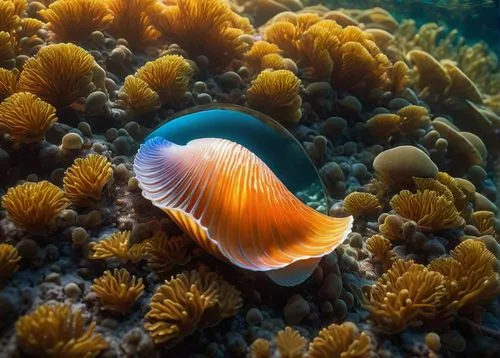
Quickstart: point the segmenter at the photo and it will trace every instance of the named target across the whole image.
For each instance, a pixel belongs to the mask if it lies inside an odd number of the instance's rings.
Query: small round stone
[[[79,134],[71,132],[63,136],[61,145],[63,149],[70,150],[77,150],[81,149],[84,143],[83,139]]]
[[[284,308],[284,315],[285,321],[288,325],[292,325],[296,324],[300,322],[309,315],[310,311],[310,305],[302,296],[297,294],[291,297],[288,301]]]
[[[246,316],[246,320],[249,325],[258,325],[262,322],[263,318],[263,316],[260,310],[256,308],[252,308],[247,312]]]
[[[429,348],[431,350],[435,352],[439,352],[440,348],[441,348],[441,344],[439,335],[433,332],[429,332],[425,337],[425,342]]]
[[[118,136],[119,134],[117,129],[115,128],[108,128],[110,129],[106,130],[105,135],[106,139],[110,142],[114,141]]]
[[[82,292],[80,288],[77,284],[72,282],[72,283],[67,284],[64,288],[64,292],[67,297],[73,300],[77,300],[81,296]]]
[[[79,122],[78,124],[78,128],[84,135],[89,137],[92,136],[92,132],[90,124],[86,122]]]
[[[73,244],[77,245],[81,245],[85,243],[88,240],[89,236],[87,232],[84,228],[80,227],[76,227],[72,232],[72,240]]]

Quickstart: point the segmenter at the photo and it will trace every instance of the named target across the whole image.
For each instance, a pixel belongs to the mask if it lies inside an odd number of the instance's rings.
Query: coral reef
[[[0,0],[0,357],[176,357],[287,358],[360,357],[500,357],[500,143],[500,73],[498,27],[492,1],[293,0]],[[242,136],[256,140],[225,147],[229,157],[214,156],[226,142],[212,142],[187,155],[184,149],[143,144],[154,130],[176,118],[216,108],[254,115],[279,132],[296,145],[293,150],[243,127]],[[237,115],[227,129],[215,119],[209,126],[210,137],[220,137],[243,126]],[[189,138],[206,137],[201,127],[176,128],[173,143],[189,130]],[[314,224],[319,216],[334,227],[324,235]],[[158,177],[169,179],[176,189],[164,192]],[[241,154],[245,146],[256,145],[255,157]],[[249,157],[267,162],[267,172]],[[301,170],[303,160],[312,168],[310,174]],[[168,199],[175,201],[170,209],[159,204]],[[316,184],[302,185],[311,174]],[[179,215],[181,206],[193,215]]]

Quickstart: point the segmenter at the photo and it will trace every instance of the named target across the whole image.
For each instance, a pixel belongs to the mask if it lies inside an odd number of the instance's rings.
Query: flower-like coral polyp
[[[9,32],[0,31],[0,67],[5,67],[10,68],[14,67],[15,63],[15,48],[16,44],[15,39]],[[1,4],[3,2],[0,2],[0,6]]]
[[[344,209],[346,213],[351,215],[358,216],[376,213],[380,211],[382,207],[379,202],[379,201],[375,195],[369,193],[359,192],[354,192],[347,195],[344,199]]]
[[[55,37],[58,41],[83,41],[87,39],[93,31],[100,31],[105,29],[110,25],[113,20],[113,16],[110,10],[104,1],[98,0],[56,0],[49,5],[48,9],[41,10],[40,14],[48,23],[48,28],[54,33]]]
[[[128,312],[133,305],[142,295],[144,291],[144,286],[142,278],[137,278],[129,273],[126,269],[115,269],[112,274],[108,269],[101,277],[95,279],[91,289],[97,297],[103,309],[118,312],[124,314]]]
[[[194,73],[193,69],[188,61],[181,56],[177,55],[165,55],[153,61],[148,62],[142,67],[137,70],[136,77],[147,83],[152,89],[158,93],[160,100],[162,104],[174,102],[182,98],[187,90],[189,82]]]
[[[34,57],[27,59],[25,63],[19,79],[19,90],[32,93],[36,95],[45,101],[50,103],[57,108],[68,106],[78,99],[86,96],[96,88],[93,82],[94,76],[94,71],[97,67],[94,58],[86,51],[82,48],[73,44],[67,43],[62,43],[58,44],[53,44],[42,48]]]
[[[181,266],[189,262],[190,258],[188,251],[194,242],[190,239],[183,236],[177,236],[170,238],[164,233],[160,232],[145,242],[145,253],[148,263],[148,268],[158,274],[168,274],[177,265]]]
[[[44,235],[53,233],[57,229],[59,216],[63,210],[70,205],[69,200],[64,196],[64,192],[59,188],[53,184],[47,181],[42,181],[35,183],[29,182],[9,188],[9,189],[2,199],[2,206],[6,209],[10,219],[16,226],[35,234],[40,234]]]
[[[234,315],[243,303],[239,291],[216,274],[211,272],[203,274],[195,271],[181,273],[167,281],[157,289],[151,300],[151,308],[145,318],[145,327],[151,335],[155,343],[165,343],[172,345],[180,342],[186,336],[192,334],[195,330],[218,324],[223,319]]]
[[[18,73],[15,71],[10,71],[0,67],[0,103],[6,98],[15,93],[17,89],[17,81]]]
[[[279,122],[285,125],[292,125],[297,123],[300,119],[302,115],[301,108],[302,100],[299,94],[301,83],[300,79],[292,72],[287,70],[265,70],[258,75],[249,88],[247,92],[247,99],[249,106],[262,112],[270,116]]]
[[[334,324],[322,329],[319,334],[310,344],[309,350],[307,354],[307,358],[337,358],[352,357],[367,358],[373,355],[373,349],[370,337],[364,332],[360,332],[354,323],[350,322],[345,322],[340,325]]]
[[[100,352],[108,347],[108,344],[101,334],[95,333],[95,322],[92,322],[86,330],[84,324],[85,320],[83,315],[80,310],[73,311],[72,306],[63,304],[51,305],[46,304],[40,306],[33,312],[23,316],[16,322],[15,329],[17,340],[22,351],[39,357],[58,358],[93,358],[98,356]]]
[[[92,254],[90,254],[90,259],[106,259],[115,258],[121,262],[129,262],[136,263],[143,259],[145,251],[146,242],[139,243],[130,245],[129,241],[131,235],[131,231],[119,231],[121,232],[116,232],[110,236],[97,242],[91,243]]]
[[[119,93],[119,97],[122,103],[124,108],[132,111],[134,115],[139,115],[157,110],[160,106],[159,95],[144,81],[134,76],[130,75],[125,78],[124,83]]]
[[[106,185],[111,179],[113,175],[111,164],[105,156],[98,154],[91,154],[83,158],[77,158],[71,166],[66,172],[64,178],[64,191],[73,204],[77,206],[91,206],[97,203],[101,200],[103,190]]]
[[[15,247],[9,244],[0,243],[0,286],[8,279],[18,270],[19,266],[19,262],[21,259]]]
[[[20,92],[14,94],[3,101],[0,105],[0,131],[7,133],[12,141],[19,143],[29,143],[40,142],[44,137],[45,132],[51,125],[57,121],[56,110],[52,105],[42,100],[33,94],[25,92]]]
[[[370,312],[370,318],[375,324],[388,332],[399,332],[410,326],[418,326],[426,319],[433,319],[437,314],[446,291],[443,277],[440,273],[429,270],[425,266],[409,261],[398,260],[394,262],[391,268],[376,281],[366,298],[365,308]]]

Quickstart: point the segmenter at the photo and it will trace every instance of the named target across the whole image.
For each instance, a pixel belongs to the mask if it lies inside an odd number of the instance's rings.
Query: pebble
[[[80,150],[82,147],[84,143],[83,139],[79,134],[71,132],[64,135],[62,139],[62,143],[61,145],[63,149],[68,150]]]
[[[429,332],[425,337],[425,341],[430,350],[431,350],[438,353],[441,348],[441,343],[439,335],[433,332]]]
[[[246,320],[249,325],[259,325],[262,321],[263,320],[263,316],[261,312],[258,308],[252,308],[247,312],[246,316]]]
[[[333,302],[333,309],[335,317],[339,319],[344,319],[347,314],[347,306],[345,302],[341,299],[338,299]]]
[[[302,296],[297,294],[291,297],[288,301],[284,308],[284,316],[286,324],[291,325],[297,324],[297,323],[301,322],[304,318],[308,316],[310,312],[310,308],[309,304]]]
[[[72,282],[70,283],[68,283],[64,288],[64,292],[68,298],[69,298],[74,301],[78,300],[80,297],[82,293],[82,291],[78,285],[76,283]]]
[[[325,278],[321,287],[318,292],[318,296],[323,299],[332,300],[332,301],[340,297],[342,290],[342,281],[340,277],[333,273],[329,273]]]

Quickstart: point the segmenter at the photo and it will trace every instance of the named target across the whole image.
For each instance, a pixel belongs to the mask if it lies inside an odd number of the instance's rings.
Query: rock
[[[297,323],[301,322],[304,318],[308,316],[310,312],[310,307],[308,302],[300,295],[293,295],[288,301],[284,308],[284,316],[286,324],[291,325],[297,324]]]
[[[342,290],[342,281],[340,277],[333,273],[329,273],[325,278],[321,287],[318,292],[318,296],[323,299],[334,300],[340,297]]]

